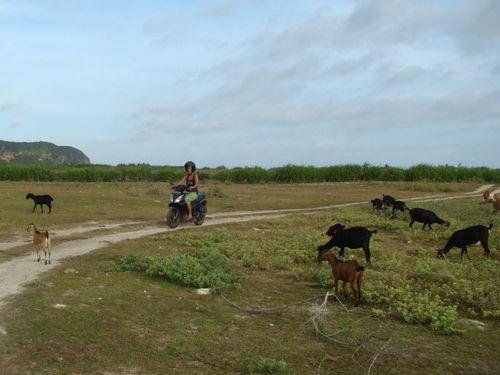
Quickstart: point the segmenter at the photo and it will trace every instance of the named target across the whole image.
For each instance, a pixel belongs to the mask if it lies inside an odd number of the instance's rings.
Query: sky
[[[161,1],[147,0],[0,0],[0,139],[19,142],[44,141],[80,149],[96,164],[143,163],[154,165],[181,165],[192,159],[200,166],[260,166],[266,168],[288,164],[324,166],[350,163],[407,167],[419,163],[500,167],[500,1],[496,0],[268,0]]]

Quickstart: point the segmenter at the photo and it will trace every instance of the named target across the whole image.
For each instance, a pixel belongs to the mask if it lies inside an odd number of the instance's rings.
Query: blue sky
[[[47,141],[79,148],[96,164],[140,163],[179,165],[189,158],[204,166],[280,166],[288,163],[319,166],[367,162],[374,165],[410,166],[420,163],[500,167],[500,0],[441,1],[385,0],[334,1],[304,0],[134,1],[0,0],[0,139],[12,141]]]

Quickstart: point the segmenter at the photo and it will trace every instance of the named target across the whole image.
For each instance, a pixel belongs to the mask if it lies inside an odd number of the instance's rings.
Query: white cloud
[[[337,142],[333,140],[321,140],[318,145],[319,147],[324,148],[333,148],[337,146]]]
[[[20,118],[15,118],[10,124],[10,128],[12,129],[16,129],[21,128],[26,126],[25,122]]]
[[[20,106],[18,101],[13,99],[9,99],[9,100],[2,102],[0,102],[0,113],[4,112],[8,112],[13,110]]]

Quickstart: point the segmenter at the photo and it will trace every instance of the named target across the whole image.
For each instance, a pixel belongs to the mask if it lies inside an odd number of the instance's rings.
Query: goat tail
[[[372,230],[374,231],[369,231],[371,235],[372,234],[379,232],[376,230]]]

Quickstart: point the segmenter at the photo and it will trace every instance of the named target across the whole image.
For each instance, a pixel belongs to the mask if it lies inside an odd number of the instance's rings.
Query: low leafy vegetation
[[[370,207],[335,209],[333,222],[340,222],[348,226],[363,225],[380,231],[372,239],[373,264],[365,270],[362,300],[363,304],[377,315],[391,317],[428,326],[433,330],[449,334],[456,332],[455,324],[460,314],[471,317],[500,318],[500,306],[499,295],[500,285],[496,261],[482,257],[482,250],[472,247],[469,251],[473,260],[460,262],[459,249],[450,253],[447,260],[436,259],[436,250],[443,245],[454,230],[485,221],[493,221],[498,229],[496,217],[485,218],[484,207],[472,200],[461,202],[459,210],[455,202],[432,203],[444,218],[453,218],[451,228],[437,227],[433,230],[409,229],[406,215],[393,216],[385,212],[371,212]],[[157,235],[154,240],[167,243],[174,241],[180,246],[188,249],[200,247],[221,253],[237,262],[241,267],[256,270],[271,270],[298,281],[313,281],[326,289],[332,286],[331,270],[327,264],[315,265],[316,247],[327,240],[322,234],[332,222],[331,213],[305,217],[298,217],[262,223],[248,230],[215,229],[201,236],[195,234],[191,237],[179,239],[175,234]],[[500,241],[494,230],[489,241],[494,257]],[[362,251],[346,249],[346,256],[356,255],[359,259],[363,259]]]
[[[219,293],[230,287],[234,287],[239,285],[239,278],[228,269],[230,263],[228,258],[217,251],[212,249],[205,249],[201,248],[186,254],[173,254],[168,256],[156,257],[141,257],[131,254],[120,259],[115,269],[119,271],[129,271],[144,272],[149,276],[164,279],[183,286],[202,288],[211,288],[215,293]]]
[[[286,374],[290,373],[289,368],[285,360],[281,360],[277,361],[264,357],[263,357],[258,360],[255,359],[253,354],[251,352],[250,354],[242,355],[240,360],[246,373],[278,374]]]

